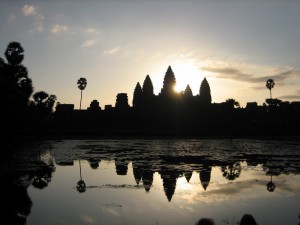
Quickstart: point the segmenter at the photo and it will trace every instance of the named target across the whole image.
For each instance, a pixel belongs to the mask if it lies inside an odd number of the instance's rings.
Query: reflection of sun
[[[185,177],[182,177],[178,178],[176,185],[176,189],[183,191],[184,189],[184,191],[189,190],[193,190],[194,188],[195,187],[191,184],[187,182]]]
[[[203,71],[197,68],[197,67],[192,61],[182,62],[178,62],[178,61],[170,65],[172,68],[176,78],[176,82],[175,91],[180,92],[180,91],[184,91],[187,85],[189,84],[192,90],[194,95],[198,94],[201,82],[202,81],[204,76]]]

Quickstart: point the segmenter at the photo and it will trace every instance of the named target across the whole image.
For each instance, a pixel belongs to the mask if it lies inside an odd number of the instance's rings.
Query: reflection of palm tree
[[[84,181],[82,179],[81,167],[81,163],[79,159],[80,174],[80,179],[77,183],[77,184],[76,188],[79,193],[82,193],[86,191],[86,185]]]
[[[267,185],[267,189],[269,192],[273,192],[275,190],[276,186],[272,181],[272,174],[271,176],[271,180],[267,183],[266,187]]]
[[[78,87],[81,91],[80,105],[80,109],[81,109],[82,95],[82,91],[86,88],[87,84],[87,82],[86,78],[82,78],[82,76],[77,82]]]
[[[224,177],[229,180],[231,181],[234,180],[240,176],[241,171],[241,167],[239,162],[231,164],[228,166],[224,167],[224,166],[222,167],[223,177]]]

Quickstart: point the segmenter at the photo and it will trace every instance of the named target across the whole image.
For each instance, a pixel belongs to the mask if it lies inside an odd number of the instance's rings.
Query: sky
[[[33,80],[34,92],[42,90],[57,96],[57,101],[61,103],[73,104],[79,109],[80,91],[77,86],[77,80],[81,77],[87,78],[87,86],[83,93],[82,108],[87,108],[93,99],[98,100],[102,109],[107,105],[115,105],[117,93],[127,93],[129,104],[132,105],[133,91],[138,81],[142,85],[146,76],[149,75],[153,83],[155,95],[160,94],[165,74],[169,65],[173,68],[177,83],[176,90],[181,91],[189,84],[194,95],[198,95],[202,80],[206,77],[211,87],[212,102],[219,103],[233,97],[244,108],[247,102],[256,102],[260,105],[271,95],[265,85],[268,78],[275,80],[275,86],[272,90],[272,97],[287,101],[300,101],[300,0],[292,0],[164,0],[50,0],[44,1],[0,0],[0,57],[5,59],[4,53],[8,44],[13,41],[19,42],[25,50],[23,65],[29,70],[29,77]]]

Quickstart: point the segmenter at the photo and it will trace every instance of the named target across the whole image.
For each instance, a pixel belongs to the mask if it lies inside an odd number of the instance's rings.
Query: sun
[[[200,70],[193,62],[194,61],[190,61],[186,62],[176,62],[173,64],[171,64],[174,73],[176,78],[176,82],[175,91],[178,92],[184,91],[187,85],[191,85],[190,86],[194,95],[196,95],[199,91],[200,84],[204,77],[203,71]]]

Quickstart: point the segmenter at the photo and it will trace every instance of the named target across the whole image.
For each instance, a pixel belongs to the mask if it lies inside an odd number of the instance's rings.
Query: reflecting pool
[[[6,184],[1,187],[7,207],[4,211],[6,220],[14,222],[9,224],[43,225],[84,224],[146,224],[153,225],[160,224],[193,225],[201,218],[211,218],[219,225],[237,225],[244,214],[252,214],[259,225],[298,224],[300,211],[300,143],[291,141],[241,140],[211,140],[74,140],[46,141],[1,157],[1,175]]]

